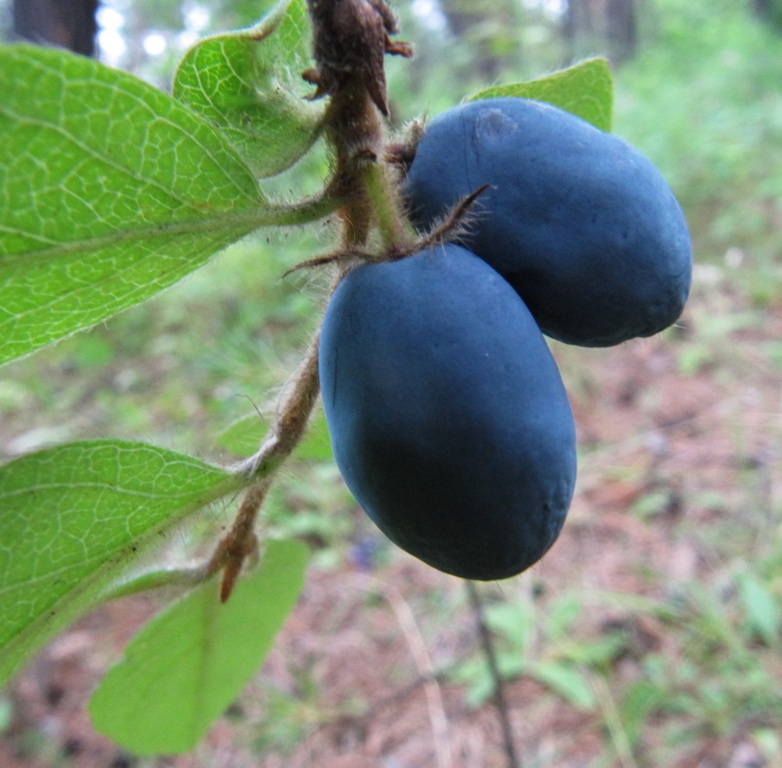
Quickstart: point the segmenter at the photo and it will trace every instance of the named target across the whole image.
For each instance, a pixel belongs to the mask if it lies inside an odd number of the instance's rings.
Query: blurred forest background
[[[680,323],[659,336],[604,350],[584,350],[551,343],[573,404],[579,432],[580,468],[575,502],[561,539],[541,565],[516,580],[480,587],[498,652],[519,761],[525,768],[771,768],[782,765],[782,157],[782,0],[398,0],[401,36],[417,48],[413,61],[387,61],[395,126],[421,114],[435,115],[488,84],[530,79],[590,55],[608,56],[616,78],[615,130],[657,163],[688,213],[697,260],[691,300]],[[84,712],[90,689],[156,603],[150,596],[109,605],[58,639],[0,699],[0,766],[108,768],[290,766],[413,768],[510,768],[478,639],[475,610],[460,582],[427,568],[385,543],[346,493],[325,446],[287,468],[266,514],[269,531],[306,538],[315,552],[307,588],[266,666],[193,756],[139,760],[94,734]],[[273,394],[295,365],[323,305],[320,276],[300,273],[281,279],[287,267],[329,248],[327,226],[251,237],[163,295],[100,326],[0,370],[0,457],[7,458],[62,440],[109,436],[147,440],[220,461],[232,459],[217,437],[236,418],[273,407]],[[167,90],[181,54],[203,35],[253,24],[272,4],[256,0],[0,0],[0,37],[53,41],[137,74]],[[285,195],[317,189],[327,162],[322,149],[273,182],[272,192]],[[228,519],[231,509],[215,509],[214,519]]]

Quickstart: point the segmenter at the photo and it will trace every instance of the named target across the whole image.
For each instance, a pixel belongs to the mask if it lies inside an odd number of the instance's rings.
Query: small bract
[[[486,263],[460,246],[446,245],[398,261],[359,266],[346,276],[330,299],[322,328],[319,369],[324,406],[336,461],[351,492],[379,528],[398,546],[436,568],[463,578],[491,580],[514,576],[537,562],[557,539],[572,497],[576,472],[576,440],[571,409],[557,366],[536,323],[514,290]]]
[[[519,293],[545,333],[561,341],[586,346],[608,346],[635,337],[653,335],[673,323],[682,313],[690,288],[692,265],[691,241],[683,211],[660,173],[644,155],[616,136],[603,132],[570,113],[540,102],[517,98],[500,98],[463,104],[436,117],[425,129],[404,187],[415,225],[427,229],[462,198],[485,184],[491,186],[474,203],[475,216],[461,242],[502,274]]]

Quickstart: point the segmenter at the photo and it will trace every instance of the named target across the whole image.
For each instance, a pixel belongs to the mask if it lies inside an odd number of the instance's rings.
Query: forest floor
[[[782,301],[753,305],[726,268],[699,267],[691,300],[680,324],[657,337],[598,351],[553,345],[573,405],[579,435],[580,465],[575,499],[561,537],[543,561],[520,578],[478,586],[504,675],[506,704],[520,767],[531,768],[771,768],[782,764],[782,643],[779,622],[764,609],[782,602]],[[327,511],[352,521],[342,536],[308,536],[317,552],[299,602],[261,671],[192,755],[137,759],[93,731],[86,710],[91,691],[135,631],[158,607],[155,597],[125,598],[90,614],[50,644],[10,686],[5,700],[8,717],[0,736],[1,768],[313,768],[511,768],[477,630],[477,617],[463,582],[435,571],[386,544],[341,491],[341,508]],[[338,478],[330,467],[321,467],[320,477],[332,505]]]

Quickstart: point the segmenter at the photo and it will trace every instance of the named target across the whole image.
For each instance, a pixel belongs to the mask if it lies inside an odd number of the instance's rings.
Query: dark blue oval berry
[[[534,319],[513,289],[483,261],[459,246],[447,245],[399,261],[359,266],[346,276],[330,299],[321,332],[319,368],[324,407],[336,460],[350,491],[379,528],[401,548],[442,571],[466,578],[492,580],[513,576],[537,562],[557,538],[572,497],[576,472],[575,430],[571,409],[556,364]]]
[[[616,136],[601,131],[576,116],[546,104],[519,98],[500,98],[463,104],[438,116],[426,127],[405,183],[405,192],[415,225],[427,229],[462,198],[485,184],[491,186],[475,203],[476,214],[461,242],[502,274],[518,292],[545,333],[561,341],[586,346],[604,346],[659,332],[680,317],[690,289],[692,265],[691,241],[683,212],[661,174],[645,156]]]

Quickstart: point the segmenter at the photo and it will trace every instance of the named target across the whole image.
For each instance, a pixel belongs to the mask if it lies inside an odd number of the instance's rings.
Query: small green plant
[[[547,607],[545,620],[538,616],[534,602],[515,603],[501,602],[487,605],[484,612],[484,620],[487,627],[497,638],[496,656],[501,680],[525,676],[532,678],[578,709],[586,711],[596,710],[597,703],[590,680],[590,672],[602,669],[622,651],[624,641],[620,633],[610,633],[586,643],[569,640],[583,608],[574,594],[565,594]],[[497,683],[481,659],[474,659],[461,664],[453,673],[453,679],[467,685],[467,703],[472,707],[478,707],[494,694]]]
[[[198,268],[228,246],[265,227],[298,226],[330,219],[338,224],[332,251],[306,260],[301,267],[330,266],[335,287],[354,267],[399,261],[458,236],[478,189],[430,231],[417,232],[407,218],[402,192],[403,169],[422,132],[420,121],[398,135],[389,135],[384,55],[412,56],[410,47],[396,40],[395,18],[383,0],[283,0],[254,27],[202,40],[181,60],[170,96],[129,75],[64,52],[21,45],[0,48],[0,307],[0,364],[24,356],[146,300]],[[81,615],[108,599],[162,587],[177,587],[183,595],[149,623],[127,646],[124,660],[108,673],[89,705],[95,726],[138,755],[190,751],[262,662],[302,586],[307,560],[306,546],[257,520],[278,470],[294,450],[322,456],[327,450],[322,426],[305,439],[319,393],[317,332],[299,369],[283,391],[272,426],[258,439],[256,420],[232,426],[215,442],[245,448],[249,435],[255,447],[239,465],[224,467],[154,445],[115,439],[66,443],[17,458],[0,468],[0,683],[8,680],[42,645]],[[610,130],[611,76],[605,61],[591,60],[540,80],[489,89],[474,98],[540,98]],[[319,194],[291,202],[274,197],[272,180],[305,157],[321,139],[329,147],[330,167]],[[217,541],[198,540],[203,511],[215,502],[230,505],[238,498],[233,526]],[[533,668],[552,686],[577,696],[578,680],[569,661]],[[194,546],[161,565],[158,547],[176,529]]]

